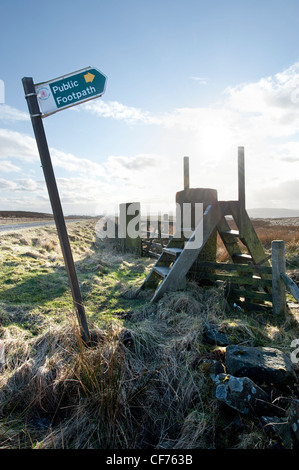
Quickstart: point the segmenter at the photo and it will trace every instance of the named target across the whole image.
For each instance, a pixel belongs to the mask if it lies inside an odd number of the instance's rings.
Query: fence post
[[[162,218],[161,219],[161,214],[159,211],[158,216],[158,239],[161,240],[161,224]]]
[[[150,237],[150,218],[147,218],[146,221],[146,238],[149,239]]]
[[[140,256],[142,255],[142,245],[140,233],[140,202],[135,202],[133,203],[126,203],[120,204],[119,209],[119,219],[118,236],[120,240],[121,248],[123,252],[129,252],[134,253]]]
[[[169,217],[168,213],[164,213],[163,216],[162,222],[162,226],[161,231],[162,229],[162,235],[161,233],[162,238],[168,238],[170,237],[169,228]]]
[[[190,186],[189,175],[189,158],[190,157],[186,156],[184,158],[184,190],[188,190]]]
[[[273,314],[277,315],[286,313],[286,289],[281,274],[285,274],[286,269],[285,248],[285,242],[280,240],[273,240],[272,243],[272,286],[273,308]]]

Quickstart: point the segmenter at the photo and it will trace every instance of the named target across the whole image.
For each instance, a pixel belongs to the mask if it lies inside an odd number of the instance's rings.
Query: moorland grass
[[[86,348],[80,337],[55,229],[49,227],[0,237],[0,336],[5,342],[6,363],[0,374],[0,448],[63,449],[84,448],[113,449],[206,449],[229,448],[255,449],[273,447],[273,440],[255,417],[246,417],[225,408],[215,399],[213,388],[206,365],[206,358],[224,362],[225,351],[223,347],[208,345],[203,339],[204,327],[209,323],[215,324],[227,334],[232,344],[278,347],[289,354],[291,341],[298,336],[298,318],[291,311],[283,318],[274,319],[272,315],[256,313],[244,314],[230,305],[220,287],[203,287],[189,281],[185,290],[168,294],[155,305],[150,304],[151,293],[145,291],[136,299],[134,292],[153,264],[152,260],[121,254],[113,243],[98,241],[95,236],[93,220],[69,225],[70,240],[91,334],[92,344]]]

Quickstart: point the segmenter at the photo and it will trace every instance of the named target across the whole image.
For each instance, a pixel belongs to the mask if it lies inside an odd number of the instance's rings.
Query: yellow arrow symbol
[[[84,75],[84,78],[87,84],[89,82],[91,83],[95,77],[96,76],[91,73],[89,71],[88,73]]]

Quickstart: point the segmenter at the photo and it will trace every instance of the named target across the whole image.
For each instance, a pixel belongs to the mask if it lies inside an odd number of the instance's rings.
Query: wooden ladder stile
[[[238,230],[232,230],[224,216],[221,220],[217,227],[220,236],[234,264],[249,265],[257,267],[262,266],[272,267],[267,257],[261,243],[256,233],[246,210],[240,211],[239,205],[238,201],[231,201],[225,207],[225,215],[232,215]],[[257,302],[260,298],[262,301],[271,299],[271,273],[261,273],[257,276],[252,273],[252,278],[248,279],[247,273],[247,281],[248,285],[246,285],[246,272],[238,272],[239,278],[239,284],[241,287],[243,276],[245,289],[243,292],[247,299],[252,299]],[[258,284],[258,279],[262,285],[264,280],[264,286],[254,289],[254,285]],[[246,249],[246,252],[243,252],[238,241],[239,239]],[[239,291],[240,297],[243,291]]]
[[[211,235],[221,218],[221,213],[218,204],[208,205],[201,221],[186,241],[181,238],[173,238],[163,250],[161,255],[155,264],[140,288],[139,291],[147,287],[155,287],[156,290],[152,299],[152,302],[158,301],[165,292],[177,290],[183,284],[189,270],[195,261]],[[199,247],[194,247],[194,242],[199,236],[202,242]]]

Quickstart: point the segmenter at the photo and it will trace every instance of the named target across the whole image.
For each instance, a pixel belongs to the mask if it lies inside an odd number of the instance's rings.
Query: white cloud
[[[205,134],[205,128],[214,128],[216,137],[218,128],[224,128],[235,132],[244,137],[255,132],[264,137],[290,136],[299,131],[299,62],[272,77],[261,78],[258,82],[241,84],[235,87],[227,87],[224,91],[224,100],[213,106],[198,108],[179,108],[167,113],[154,114],[138,108],[128,106],[115,101],[106,102],[101,100],[87,103],[81,107],[99,116],[111,118],[117,120],[123,120],[130,123],[140,123],[160,125],[169,128],[175,127],[182,130],[201,130]],[[200,82],[207,80],[202,77],[189,77]],[[294,99],[296,92],[298,96],[298,100]]]
[[[4,191],[14,191],[16,189],[17,185],[15,182],[7,180],[0,178],[0,189]]]
[[[256,194],[262,194],[259,190],[260,186],[267,188],[260,199],[259,206],[267,205],[267,199],[278,204],[278,200],[287,205],[299,204],[297,191],[290,191],[290,173],[299,175],[299,144],[296,140],[299,134],[299,62],[272,77],[265,77],[253,83],[245,83],[235,87],[229,87],[224,90],[223,100],[210,107],[179,108],[167,113],[152,114],[142,110],[128,107],[119,103],[101,103],[97,109],[103,110],[97,114],[115,119],[160,126],[167,130],[166,135],[170,142],[165,148],[167,153],[160,159],[167,160],[170,170],[166,173],[149,173],[152,177],[152,194],[158,194],[158,187],[162,188],[166,176],[168,188],[175,171],[181,170],[171,164],[175,154],[181,153],[181,159],[184,154],[190,155],[191,177],[195,174],[199,185],[219,188],[219,197],[225,199],[237,198],[237,146],[245,146],[246,172],[248,194],[247,200],[257,206]],[[125,161],[115,157],[108,160],[107,169],[132,187],[136,186],[136,175],[127,173]],[[150,177],[145,178],[142,184],[147,185]]]
[[[102,165],[87,159],[74,156],[73,154],[63,152],[54,148],[50,149],[53,166],[62,168],[67,171],[82,174],[82,173],[92,175],[93,177],[98,176],[105,176],[105,171]]]
[[[44,182],[40,181],[36,181],[30,178],[24,178],[22,179],[10,180],[0,179],[0,188],[5,191],[11,191],[15,192],[20,191],[35,191],[44,190],[45,186]]]
[[[24,162],[32,163],[39,160],[39,156],[35,139],[25,134],[5,129],[0,129],[0,159],[3,159],[1,163],[1,167],[3,171],[17,171],[19,168],[10,161],[14,159]],[[69,172],[74,172],[87,173],[96,176],[105,176],[105,171],[101,165],[88,159],[77,157],[69,153],[66,153],[52,147],[50,150],[53,166],[62,168]]]
[[[123,120],[129,123],[160,124],[161,120],[159,117],[135,107],[127,106],[116,101],[107,102],[100,100],[85,103],[82,108],[98,116],[107,118],[111,118],[117,120]]]
[[[29,114],[21,111],[15,108],[5,104],[0,104],[0,119],[6,121],[27,121],[30,119]]]
[[[8,159],[9,158],[15,158],[20,159],[23,161],[32,162],[38,160],[38,153],[35,139],[25,134],[10,130],[6,129],[0,128],[0,158]]]
[[[109,156],[105,164],[105,168],[107,169],[107,174],[110,180],[116,178],[122,180],[127,180],[131,176],[139,178],[141,173],[145,171],[146,172],[150,169],[158,166],[162,156],[157,155],[143,154],[139,154],[132,157],[116,156]]]
[[[197,82],[201,85],[207,85],[208,81],[208,79],[204,77],[194,76],[190,76],[189,79]]]
[[[20,172],[21,170],[21,168],[13,164],[9,161],[2,160],[0,164],[0,169],[1,171],[6,173],[15,172]]]

